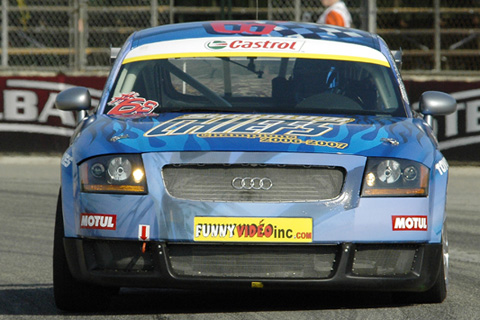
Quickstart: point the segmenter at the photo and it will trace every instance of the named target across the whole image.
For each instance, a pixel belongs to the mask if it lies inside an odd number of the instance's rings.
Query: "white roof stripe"
[[[389,66],[387,59],[382,53],[372,48],[361,45],[331,41],[299,38],[246,37],[229,37],[221,38],[218,37],[214,38],[205,38],[187,39],[167,41],[152,43],[140,46],[130,51],[123,62],[124,64],[137,61],[165,58],[188,57],[197,57],[242,56],[258,56],[289,57],[312,58],[322,58],[338,60],[357,61]]]

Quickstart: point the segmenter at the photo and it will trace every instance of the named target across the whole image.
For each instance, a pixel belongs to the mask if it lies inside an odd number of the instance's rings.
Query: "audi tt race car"
[[[62,179],[56,219],[53,270],[56,307],[65,310],[82,310],[105,307],[120,287],[143,287],[250,290],[288,289],[381,291],[406,294],[419,302],[441,302],[446,298],[448,258],[445,210],[448,168],[432,130],[433,116],[453,113],[457,102],[447,94],[431,91],[423,93],[417,111],[412,110],[398,68],[399,63],[380,36],[357,30],[307,23],[262,21],[223,21],[166,25],[137,32],[131,35],[118,53],[98,106],[93,107],[88,89],[79,86],[58,94],[56,107],[83,115],[61,162]]]

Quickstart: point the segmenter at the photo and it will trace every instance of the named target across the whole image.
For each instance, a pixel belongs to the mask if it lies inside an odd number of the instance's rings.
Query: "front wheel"
[[[96,311],[105,310],[110,305],[111,296],[118,290],[88,284],[77,281],[73,276],[70,271],[67,260],[63,241],[64,237],[64,228],[62,208],[61,193],[58,198],[56,214],[54,237],[53,264],[53,281],[54,297],[57,308],[66,311],[75,311],[79,312],[86,311]]]
[[[419,296],[420,301],[426,303],[440,303],[444,301],[447,295],[448,275],[449,264],[448,241],[446,226],[445,223],[442,232],[442,259],[440,263],[441,268],[438,276],[432,288],[423,293],[420,293]]]
[[[416,293],[402,293],[397,296],[402,300],[405,300],[405,302],[422,303],[441,303],[445,300],[447,295],[448,275],[449,264],[448,241],[446,228],[445,224],[442,233],[442,253],[441,257],[438,262],[440,265],[440,269],[436,280],[434,284],[431,288],[424,292]]]

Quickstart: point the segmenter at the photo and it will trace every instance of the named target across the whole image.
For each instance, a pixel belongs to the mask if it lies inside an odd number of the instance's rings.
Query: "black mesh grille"
[[[338,246],[265,246],[253,245],[249,246],[237,245],[204,245],[168,244],[168,251],[169,262],[173,271],[177,276],[198,277],[233,278],[255,278],[304,279],[308,278],[312,279],[327,278],[333,274]]]
[[[142,252],[143,242],[135,241],[120,241],[98,240],[88,240],[84,242],[84,250],[85,256],[89,270],[93,271],[122,272],[145,272],[152,271],[154,267],[152,254],[149,249],[150,243],[146,243],[145,252]]]
[[[415,266],[418,250],[418,246],[414,245],[357,245],[352,268],[352,274],[359,276],[402,276],[411,273]]]

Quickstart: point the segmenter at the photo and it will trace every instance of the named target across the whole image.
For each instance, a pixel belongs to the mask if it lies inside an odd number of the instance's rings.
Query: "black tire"
[[[53,279],[54,297],[57,308],[65,311],[72,312],[101,311],[108,308],[112,295],[119,289],[101,287],[80,282],[73,277],[70,271],[67,260],[63,241],[64,237],[64,229],[62,209],[61,193],[59,193],[56,214],[54,238],[53,263]]]
[[[446,249],[448,253],[448,243],[443,242],[441,259],[439,259],[440,269],[434,284],[431,288],[424,292],[410,293],[412,292],[406,293],[404,292],[395,294],[396,298],[403,303],[441,303],[445,300],[447,295],[448,261],[445,256]]]
[[[425,292],[419,294],[418,300],[422,303],[440,303],[444,301],[447,295],[447,289],[445,277],[443,259],[442,260],[441,268],[437,278],[432,288]]]
[[[448,241],[447,224],[445,221],[442,230],[442,252],[440,262],[439,260],[440,268],[439,273],[435,282],[432,288],[423,293],[419,293],[417,297],[417,301],[423,303],[441,303],[446,299],[447,293],[448,274],[449,268],[449,260],[448,249],[449,245]]]
[[[424,292],[414,293],[403,293],[398,296],[402,302],[415,304],[420,303],[426,303],[430,304],[437,303],[442,303],[445,299],[447,295],[447,290],[446,281],[444,275],[444,266],[442,262],[440,271],[434,284],[430,289]]]
[[[440,271],[434,284],[430,289],[424,292],[399,292],[393,293],[394,300],[400,303],[407,304],[440,303],[444,301],[447,295],[447,291],[446,282],[444,276],[444,268],[442,263]]]

